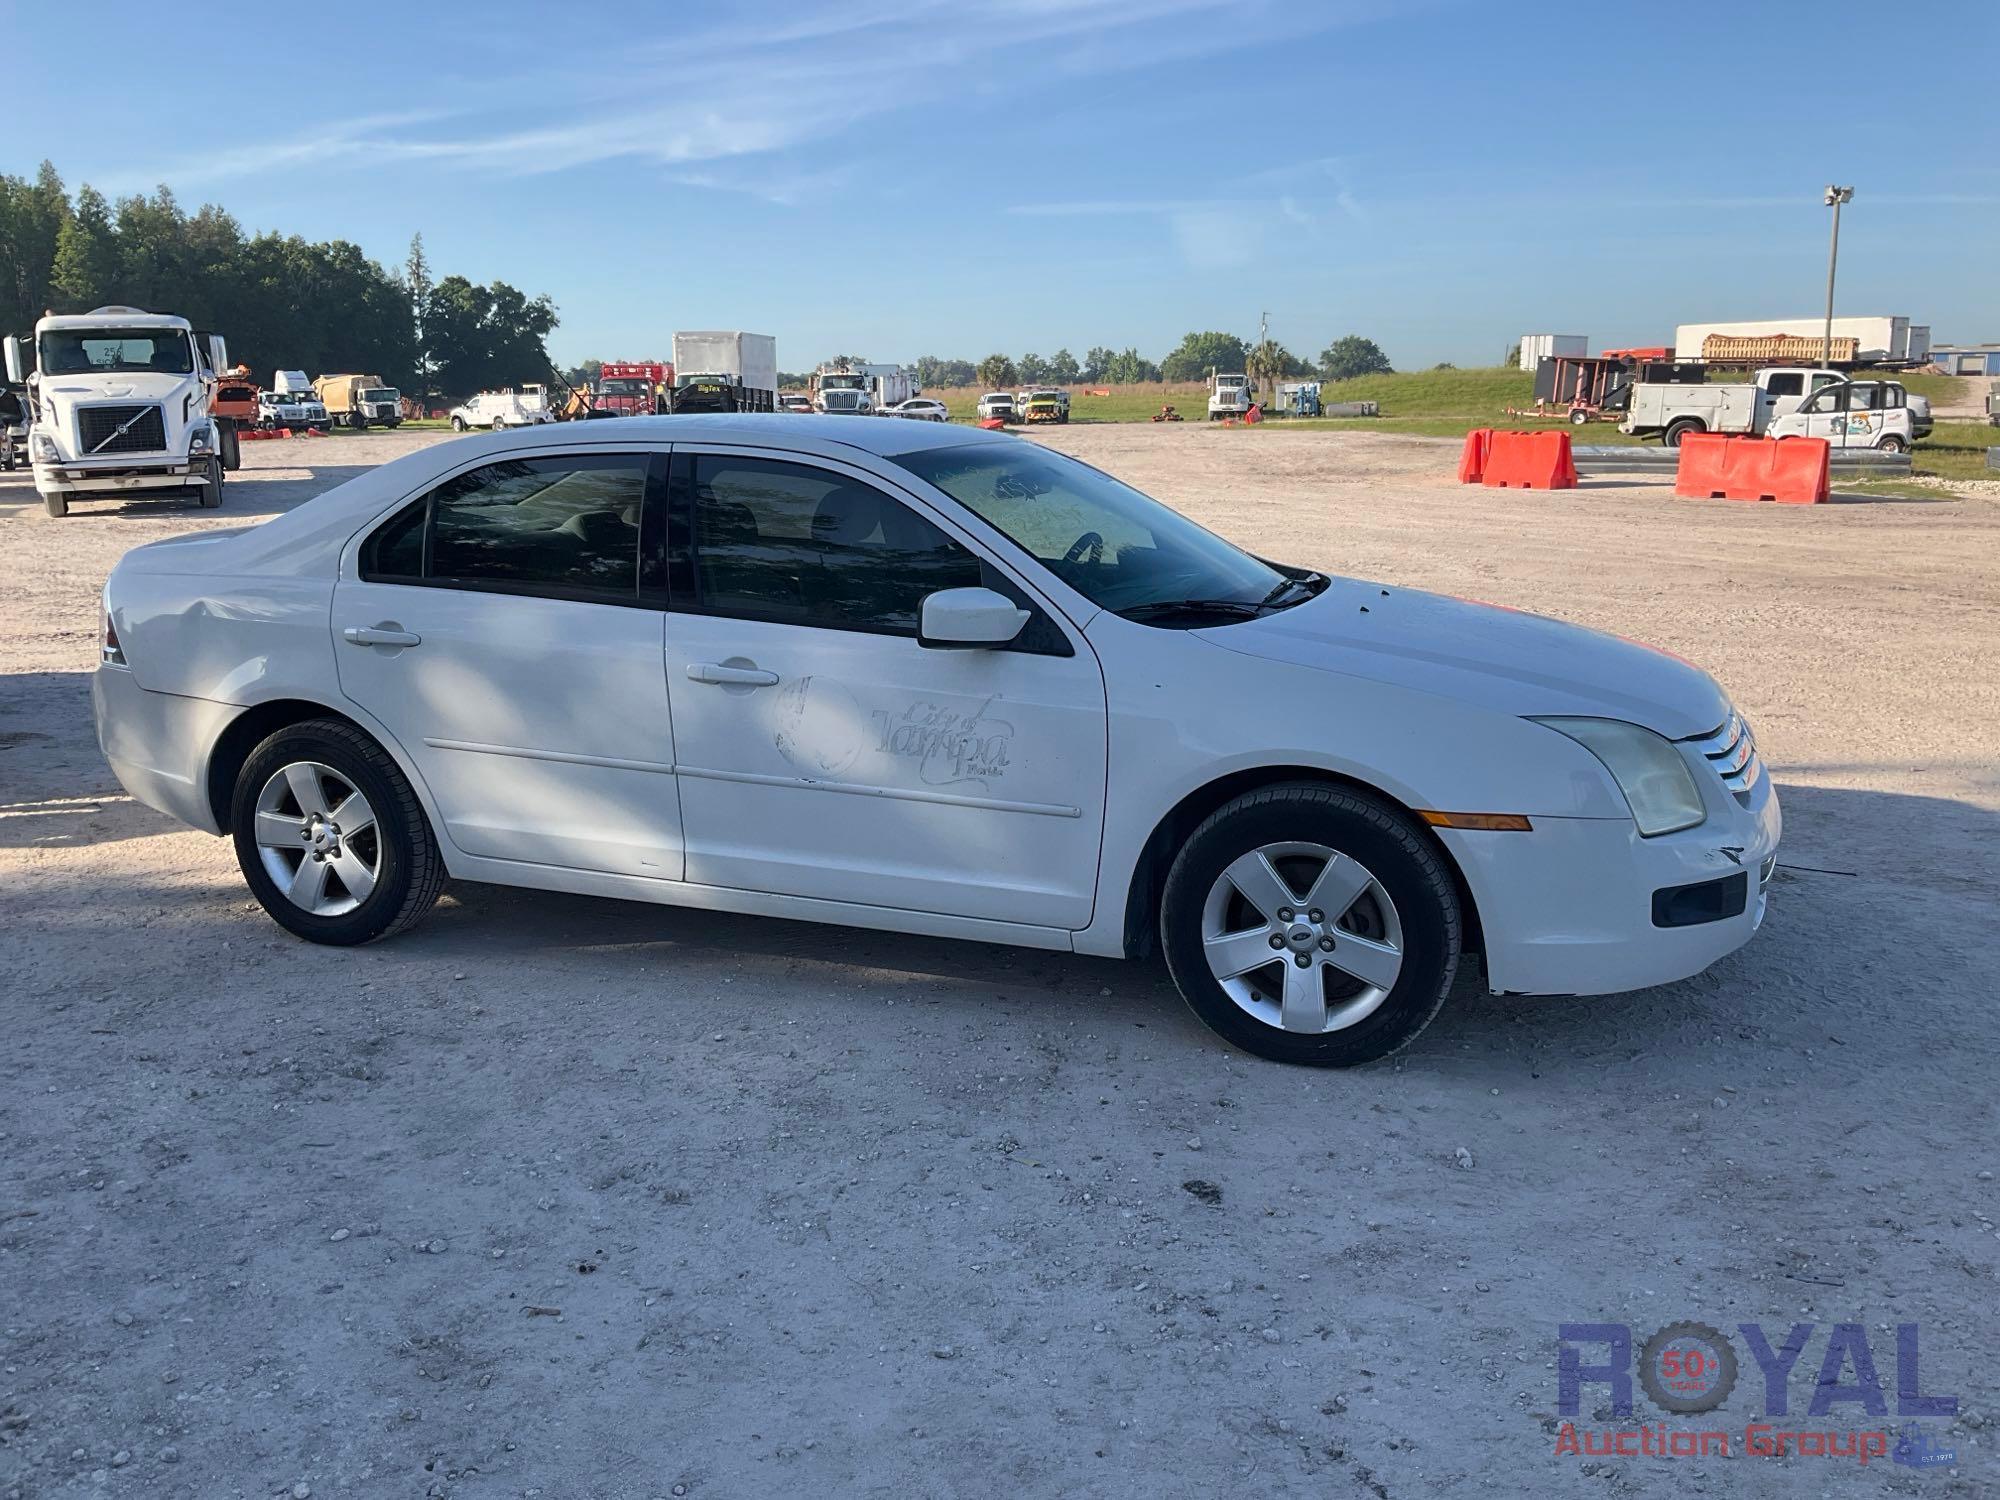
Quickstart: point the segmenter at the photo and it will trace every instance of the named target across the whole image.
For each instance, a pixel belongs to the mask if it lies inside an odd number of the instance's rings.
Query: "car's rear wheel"
[[[1322,1066],[1351,1066],[1388,1056],[1413,1040],[1441,1009],[1456,970],[1462,926],[1456,888],[1438,850],[1402,813],[1369,796],[1341,788],[1295,783],[1246,794],[1219,808],[1186,840],[1169,873],[1162,904],[1161,935],[1168,966],[1185,1000],[1206,1024],[1235,1045],[1272,1060]]]
[[[1876,447],[1881,451],[1893,453],[1900,453],[1906,450],[1907,444],[1901,436],[1896,434],[1886,434],[1877,442]]]
[[[420,920],[435,901],[446,880],[442,858],[416,795],[392,758],[352,725],[331,719],[307,721],[276,731],[254,750],[238,774],[232,801],[232,830],[239,864],[254,895],[277,923],[301,938],[330,945],[356,945],[392,935]]]

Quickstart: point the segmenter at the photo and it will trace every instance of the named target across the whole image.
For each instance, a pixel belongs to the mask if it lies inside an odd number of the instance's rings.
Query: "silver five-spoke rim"
[[[358,788],[332,768],[317,762],[297,762],[282,767],[267,780],[256,801],[255,836],[263,866],[270,879],[292,904],[315,916],[334,917],[354,911],[373,892],[381,872],[382,843],[374,812]]]
[[[1289,1032],[1318,1035],[1354,1026],[1378,1009],[1395,985],[1403,963],[1404,936],[1394,903],[1372,871],[1351,857],[1313,842],[1264,845],[1235,859],[1211,886],[1202,913],[1202,946],[1212,974],[1234,1003],[1257,1020]]]

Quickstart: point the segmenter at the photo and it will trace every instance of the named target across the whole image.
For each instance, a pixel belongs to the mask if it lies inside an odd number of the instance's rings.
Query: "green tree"
[[[52,305],[54,267],[62,225],[72,213],[66,190],[52,163],[44,160],[32,182],[18,177],[0,177],[0,313],[5,319],[5,331],[27,331]]]
[[[990,389],[1000,389],[1014,386],[1019,378],[1013,361],[1007,355],[995,353],[978,362],[977,371],[979,383]]]
[[[1109,359],[1104,377],[1107,382],[1117,384],[1134,384],[1156,382],[1162,379],[1161,368],[1138,354],[1136,348],[1128,348]]]
[[[1072,385],[1081,378],[1081,367],[1067,348],[1061,348],[1048,361],[1046,380],[1058,385]]]
[[[1084,382],[1093,383],[1105,381],[1111,378],[1109,373],[1112,362],[1116,357],[1115,352],[1106,347],[1096,346],[1087,351],[1080,370],[1080,377]]]
[[[1321,353],[1319,360],[1320,373],[1329,381],[1340,381],[1365,375],[1392,373],[1392,366],[1381,348],[1370,339],[1351,334],[1337,340]]]
[[[434,389],[434,369],[426,339],[425,330],[434,284],[420,230],[413,235],[407,254],[403,274],[403,283],[410,301],[415,344],[412,375],[413,390],[427,409]]]
[[[1302,363],[1277,341],[1267,338],[1247,351],[1243,370],[1251,377],[1254,388],[1265,390],[1274,389],[1276,381],[1298,372]]]
[[[1037,354],[1031,352],[1023,355],[1016,366],[1019,381],[1026,385],[1038,385],[1046,383],[1051,379],[1049,372],[1049,363]]]
[[[1211,369],[1226,373],[1245,372],[1247,351],[1243,340],[1231,334],[1210,331],[1188,333],[1179,346],[1160,362],[1161,377],[1170,382],[1202,380]]]
[[[85,184],[79,191],[74,213],[60,225],[52,274],[52,305],[58,311],[83,312],[106,303],[117,276],[118,254],[110,206],[98,191]]]

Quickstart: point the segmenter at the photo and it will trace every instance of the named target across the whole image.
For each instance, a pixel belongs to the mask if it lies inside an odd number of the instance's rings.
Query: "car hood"
[[[1727,720],[1729,699],[1709,675],[1676,656],[1632,641],[1514,609],[1354,580],[1336,579],[1317,598],[1279,613],[1195,632],[1210,643],[1245,655],[1374,680],[1465,701],[1514,716],[1572,715],[1614,718],[1634,722],[1674,739],[1710,733]]]

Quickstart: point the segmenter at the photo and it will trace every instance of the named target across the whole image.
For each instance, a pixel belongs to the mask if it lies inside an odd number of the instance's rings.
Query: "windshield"
[[[1000,530],[1070,586],[1105,609],[1124,613],[1193,600],[1255,609],[1272,602],[1290,586],[1291,578],[1131,487],[1079,461],[1028,444],[980,444],[913,451],[893,461],[932,484]]]
[[[398,392],[392,388],[373,388],[364,390],[362,394],[362,400],[373,403],[383,403],[394,402],[398,400]]]
[[[600,394],[609,395],[642,395],[647,393],[648,387],[645,381],[633,378],[613,378],[603,380],[600,384]]]
[[[157,373],[183,375],[193,372],[193,351],[187,332],[175,329],[69,329],[44,332],[39,341],[39,367],[44,374],[53,376],[97,373]]]
[[[822,375],[820,383],[823,390],[859,390],[865,387],[865,377],[857,375]]]

